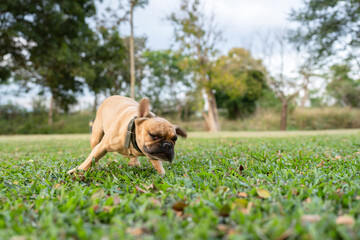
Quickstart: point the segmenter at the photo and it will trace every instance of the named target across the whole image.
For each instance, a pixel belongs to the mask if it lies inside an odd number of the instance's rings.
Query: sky
[[[288,19],[290,10],[294,8],[297,9],[302,6],[302,0],[202,0],[206,14],[214,13],[217,24],[222,29],[225,42],[221,42],[218,46],[222,52],[226,52],[233,47],[237,47],[242,45],[246,45],[250,37],[257,31],[261,31],[265,29],[274,29],[291,27],[292,23]],[[165,19],[170,13],[179,9],[179,0],[150,0],[148,5],[143,9],[136,9],[134,16],[134,30],[136,35],[143,35],[148,37],[148,46],[152,49],[156,50],[169,48],[173,42],[173,29],[170,22]],[[105,8],[109,6],[113,8],[117,7],[118,0],[105,0],[97,6],[101,13]],[[129,34],[129,28],[125,26],[121,28],[123,34]]]
[[[234,47],[245,47],[250,46],[255,33],[264,31],[288,28],[290,28],[294,25],[288,20],[291,9],[299,9],[302,5],[302,0],[202,0],[203,5],[206,14],[214,13],[217,24],[223,33],[224,41],[218,43],[218,47],[221,53],[225,54],[230,49]],[[136,36],[146,36],[149,49],[154,50],[169,49],[174,41],[173,36],[173,29],[170,22],[165,19],[170,13],[179,9],[180,0],[150,0],[148,5],[143,9],[136,9],[134,15],[134,31]],[[10,100],[19,104],[31,110],[31,98],[36,94],[34,91],[28,94],[21,94],[15,97],[4,97],[0,100],[3,105]],[[96,5],[100,16],[108,6],[113,9],[117,8],[119,0],[104,0]],[[84,95],[79,97],[79,105],[73,110],[84,108],[93,102],[93,98],[86,90]],[[120,34],[125,35],[129,35],[130,30],[126,23],[120,30]],[[11,86],[15,89],[17,87]]]

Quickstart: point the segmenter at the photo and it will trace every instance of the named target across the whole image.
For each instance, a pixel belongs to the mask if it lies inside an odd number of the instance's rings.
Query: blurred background
[[[356,0],[255,0],[251,1],[241,0],[103,0],[1,0],[0,5],[0,134],[71,133],[88,133],[97,108],[106,97],[113,95],[129,96],[138,100],[144,97],[150,98],[153,112],[191,131],[284,130],[307,130],[349,128],[360,128],[360,2]]]

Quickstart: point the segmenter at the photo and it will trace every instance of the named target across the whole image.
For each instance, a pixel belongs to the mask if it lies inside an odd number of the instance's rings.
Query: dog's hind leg
[[[91,149],[94,149],[101,141],[104,135],[103,127],[100,120],[95,119],[95,121],[93,125],[91,137],[90,143],[91,145]]]

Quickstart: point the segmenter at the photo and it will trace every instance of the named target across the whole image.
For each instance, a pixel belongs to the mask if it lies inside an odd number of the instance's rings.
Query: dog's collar
[[[131,147],[130,146],[130,142],[131,142],[133,146],[138,152],[142,153],[142,152],[138,146],[136,140],[135,122],[135,121],[137,117],[136,116],[132,119],[131,119],[128,125],[127,130],[124,147],[127,148]]]

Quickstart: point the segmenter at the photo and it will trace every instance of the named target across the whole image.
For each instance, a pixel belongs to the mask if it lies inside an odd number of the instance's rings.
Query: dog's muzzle
[[[174,147],[171,143],[167,142],[164,142],[161,146],[160,144],[155,147],[149,147],[143,146],[144,151],[152,157],[158,160],[162,160],[172,162],[172,161],[174,157]]]

